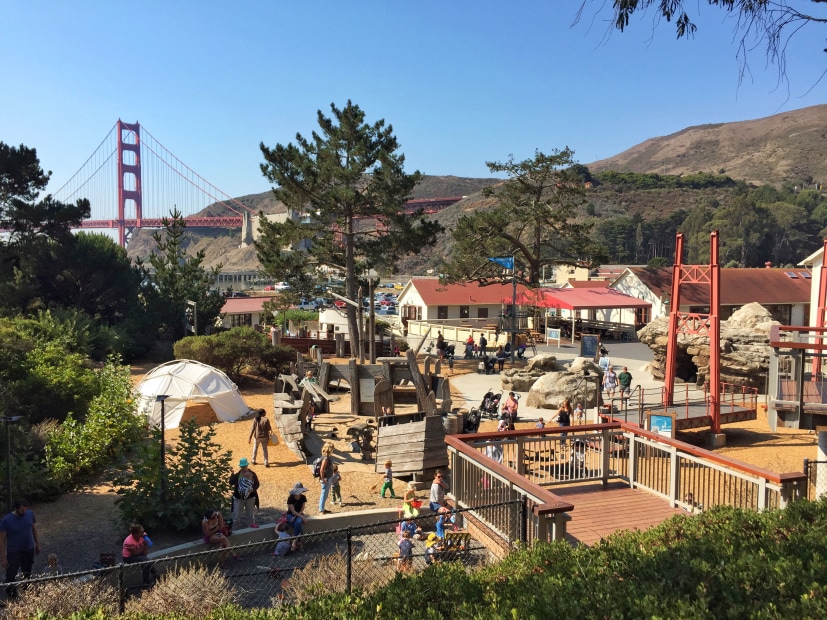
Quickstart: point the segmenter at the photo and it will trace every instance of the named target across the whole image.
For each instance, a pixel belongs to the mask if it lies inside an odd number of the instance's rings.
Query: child
[[[411,538],[416,540],[421,539],[422,535],[422,529],[416,523],[412,518],[407,518],[401,525],[401,533],[409,532]]]
[[[342,500],[340,487],[341,475],[337,464],[333,464],[333,473],[330,479],[332,498],[332,504],[342,506]]]
[[[408,482],[403,498],[403,513],[406,518],[410,518],[418,516],[419,513],[418,506],[421,505],[416,496],[416,488],[413,482]]]
[[[285,556],[291,552],[291,542],[289,539],[288,526],[286,522],[279,522],[276,528],[277,537],[278,541],[274,552],[274,556]]]
[[[439,539],[445,539],[445,528],[446,524],[450,523],[451,516],[449,512],[441,512],[438,516],[436,522],[435,528],[436,530],[436,534]]]
[[[582,407],[582,404],[578,403],[576,406],[574,413],[575,415],[575,419],[577,420],[578,424],[582,423],[584,415],[584,411]]]
[[[45,569],[44,574],[48,576],[55,576],[62,575],[64,571],[58,561],[58,556],[54,553],[50,553],[47,558],[47,566]]]
[[[426,552],[425,561],[428,566],[434,563],[439,553],[443,550],[441,541],[435,533],[429,533],[426,543]]]
[[[410,532],[403,529],[402,536],[398,544],[399,550],[398,569],[401,571],[410,569],[412,565],[412,557],[413,543]]]
[[[385,494],[388,490],[390,493],[390,497],[395,499],[396,498],[393,486],[392,461],[389,460],[384,463],[385,471],[383,478],[383,483],[381,488],[380,497],[385,498]]]

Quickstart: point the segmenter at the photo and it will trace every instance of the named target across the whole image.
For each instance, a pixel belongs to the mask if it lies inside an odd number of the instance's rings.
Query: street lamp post
[[[161,407],[160,426],[161,433],[160,454],[160,468],[161,500],[164,505],[166,502],[166,480],[165,457],[165,401],[170,395],[156,395],[156,402],[160,402]]]
[[[6,478],[7,500],[7,511],[11,513],[12,507],[12,493],[11,452],[10,429],[11,424],[19,422],[22,418],[22,416],[0,416],[0,420],[5,424],[7,449],[6,454]]]

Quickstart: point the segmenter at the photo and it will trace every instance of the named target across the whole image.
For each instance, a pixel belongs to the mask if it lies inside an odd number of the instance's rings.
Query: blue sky
[[[625,34],[610,30],[610,10],[599,0],[588,4],[581,22],[574,24],[580,1],[566,2],[360,2],[199,1],[77,2],[0,0],[0,141],[36,147],[43,166],[53,171],[52,191],[61,185],[82,165],[119,118],[141,124],[191,168],[234,197],[270,189],[260,172],[260,141],[271,147],[316,129],[316,111],[351,100],[364,109],[370,122],[383,118],[393,126],[406,158],[406,169],[427,174],[490,177],[484,161],[531,157],[536,148],[546,152],[569,145],[583,164],[616,154],[650,137],[670,134],[692,125],[752,119],[826,102],[827,80],[815,83],[825,64],[825,30],[811,27],[795,36],[788,50],[789,90],[778,82],[776,67],[767,65],[763,47],[749,52],[751,74],[739,86],[733,23],[704,2],[688,4],[700,8],[699,32],[691,40],[676,40],[671,23],[653,27],[653,14],[640,15]]]

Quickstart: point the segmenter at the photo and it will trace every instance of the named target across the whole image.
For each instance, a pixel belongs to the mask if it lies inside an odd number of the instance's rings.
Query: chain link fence
[[[19,595],[8,600],[5,618],[29,618],[41,611],[61,616],[92,607],[101,607],[108,617],[122,613],[182,613],[203,616],[222,604],[232,603],[247,609],[271,608],[289,605],[332,592],[370,591],[384,585],[400,572],[412,574],[423,570],[431,563],[460,562],[471,571],[495,560],[496,556],[469,532],[469,526],[493,509],[508,514],[513,523],[508,531],[521,532],[526,503],[520,499],[456,510],[445,516],[444,537],[436,536],[437,515],[431,513],[409,520],[400,519],[248,544],[131,564],[122,564],[59,576],[41,577],[15,583]],[[509,546],[518,541],[505,541]],[[298,550],[286,551],[296,545]]]
[[[827,494],[827,461],[821,461],[804,459],[803,465],[803,469],[808,481],[806,493],[806,499],[815,500],[823,495]]]

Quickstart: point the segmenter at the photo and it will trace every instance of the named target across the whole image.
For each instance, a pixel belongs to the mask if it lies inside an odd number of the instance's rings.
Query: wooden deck
[[[600,482],[562,487],[554,487],[548,490],[575,505],[574,511],[568,513],[572,519],[567,525],[566,539],[573,545],[582,544],[590,546],[612,533],[621,530],[644,530],[659,524],[675,514],[688,514],[680,509],[670,507],[666,501],[648,492],[630,488],[626,482],[614,481],[604,487]]]

